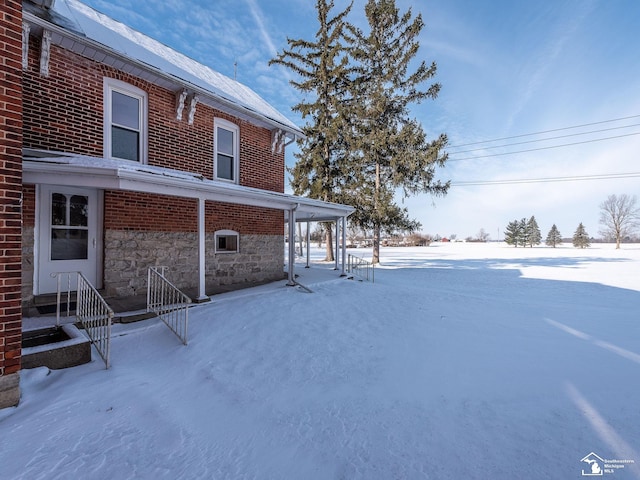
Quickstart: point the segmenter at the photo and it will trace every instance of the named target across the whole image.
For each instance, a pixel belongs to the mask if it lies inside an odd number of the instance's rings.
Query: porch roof
[[[66,186],[81,186],[112,190],[123,190],[181,197],[276,209],[285,212],[285,221],[288,221],[289,212],[295,209],[295,221],[334,221],[340,218],[346,218],[356,210],[351,206],[333,203],[282,193],[243,186],[222,181],[214,181],[197,174],[122,160],[115,160],[79,155],[25,150],[23,161],[23,184],[48,184]]]

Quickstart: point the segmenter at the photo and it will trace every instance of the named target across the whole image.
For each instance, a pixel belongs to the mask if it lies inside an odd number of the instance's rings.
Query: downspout
[[[297,139],[297,135],[294,134],[292,139],[289,141],[283,144],[283,149],[295,142]]]
[[[299,207],[299,203],[296,203],[293,207],[289,209],[289,223],[288,256],[288,279],[287,286],[296,286],[294,269],[295,261],[295,235],[296,215],[296,211]]]

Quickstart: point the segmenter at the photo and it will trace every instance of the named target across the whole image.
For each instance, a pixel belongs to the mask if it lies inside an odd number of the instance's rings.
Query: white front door
[[[97,287],[98,257],[98,191],[93,189],[41,185],[39,197],[38,240],[38,254],[37,277],[35,293],[40,294],[52,293],[57,291],[57,280],[52,274],[59,272],[82,272],[92,285]],[[72,289],[77,288],[74,281]],[[66,279],[63,288],[67,288]]]

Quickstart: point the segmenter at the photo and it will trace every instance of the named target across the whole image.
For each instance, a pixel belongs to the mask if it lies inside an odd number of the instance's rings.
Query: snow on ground
[[[640,267],[640,245],[624,245],[622,251],[603,244],[582,251],[571,247],[518,249],[500,244],[452,244],[427,247],[383,249],[383,266],[376,269],[375,284],[340,279],[326,264],[298,270],[300,282],[314,290],[309,294],[280,282],[265,287],[213,297],[213,302],[190,309],[189,345],[185,347],[157,320],[114,326],[111,370],[105,370],[96,353],[91,364],[59,371],[38,368],[21,372],[22,401],[18,407],[0,411],[0,478],[5,479],[168,479],[183,478],[252,479],[571,479],[593,471],[583,458],[592,453],[607,461],[614,473],[601,470],[606,478],[640,478]],[[370,255],[370,250],[354,250],[354,254]]]

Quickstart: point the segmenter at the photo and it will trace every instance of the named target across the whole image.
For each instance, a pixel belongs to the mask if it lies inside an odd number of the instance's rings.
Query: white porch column
[[[198,198],[198,275],[199,279],[198,286],[198,296],[196,299],[197,302],[205,302],[210,300],[205,291],[205,264],[206,253],[205,242],[206,235],[205,218],[205,200],[202,198]]]
[[[308,220],[306,223],[306,267],[304,268],[310,268],[310,223]]]
[[[341,272],[341,276],[346,276],[345,266],[346,256],[346,217],[342,217],[341,219],[342,237],[342,245]]]
[[[288,227],[289,225],[288,240],[288,279],[287,286],[295,286],[295,274],[294,270],[295,260],[295,241],[296,213],[297,205],[289,209],[289,220]]]
[[[337,217],[335,221],[336,228],[335,237],[334,260],[335,264],[334,266],[334,270],[338,270],[339,247],[340,229],[340,225],[339,220]]]

